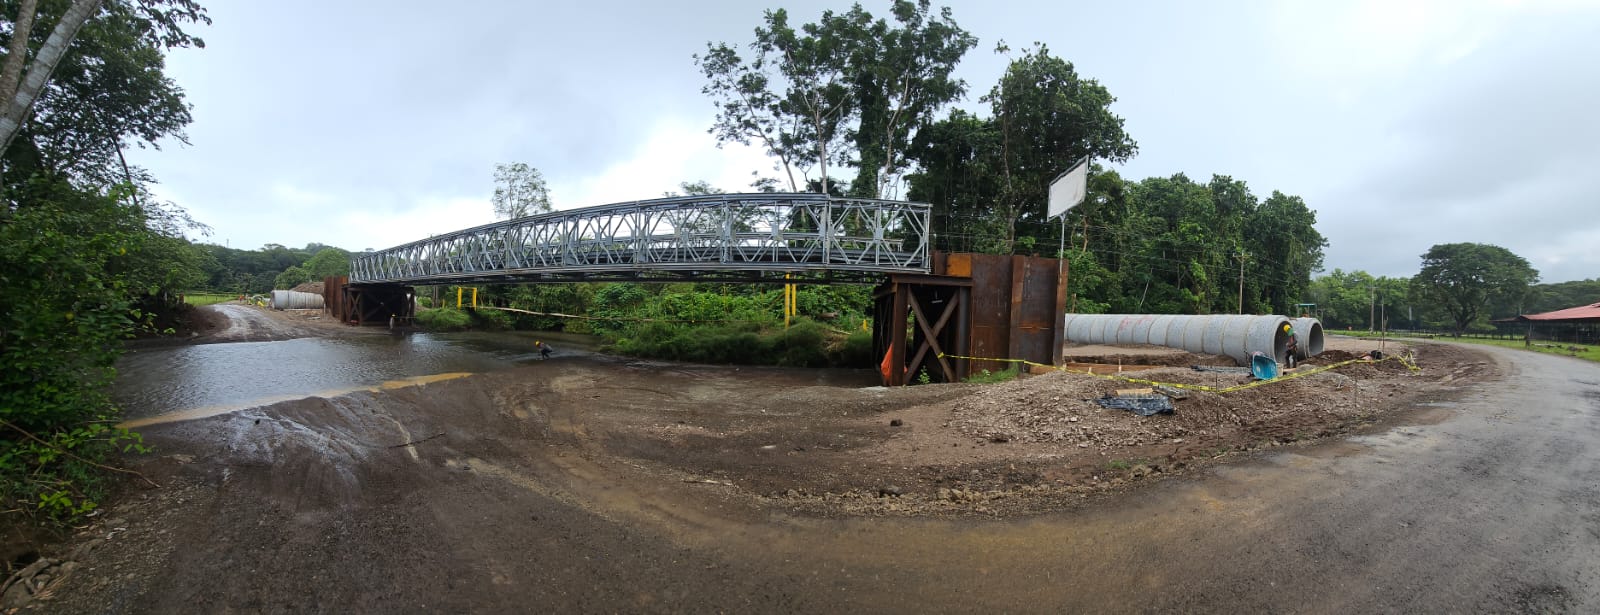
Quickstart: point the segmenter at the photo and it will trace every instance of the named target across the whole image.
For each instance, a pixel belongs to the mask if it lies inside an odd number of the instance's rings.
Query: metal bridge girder
[[[780,280],[785,273],[797,274],[797,281],[863,283],[890,273],[929,273],[929,208],[928,204],[882,200],[835,198],[813,193],[758,193],[678,197],[621,203],[535,215],[457,231],[391,248],[352,256],[351,283],[439,284],[473,282],[566,282],[600,280]]]

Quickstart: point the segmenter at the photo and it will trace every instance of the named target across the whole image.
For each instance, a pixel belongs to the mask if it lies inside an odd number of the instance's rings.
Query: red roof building
[[[1583,323],[1600,322],[1600,302],[1592,304],[1537,314],[1525,315],[1516,316],[1516,321],[1547,323]]]

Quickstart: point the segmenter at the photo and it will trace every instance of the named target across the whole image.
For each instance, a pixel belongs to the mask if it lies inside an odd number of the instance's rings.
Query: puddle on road
[[[1340,441],[1328,443],[1290,451],[1299,456],[1320,459],[1340,458],[1366,454],[1374,450],[1372,446],[1349,440],[1340,440]]]
[[[375,387],[354,387],[346,389],[323,391],[307,395],[295,394],[263,398],[242,404],[207,406],[128,420],[116,425],[121,428],[135,429],[153,425],[200,419],[288,401],[310,398],[332,398],[360,391],[374,392],[394,390],[460,378],[473,375],[467,372],[454,372],[387,381]]]
[[[142,419],[176,413],[195,418],[295,399],[334,396],[391,382],[405,387],[419,383],[418,378],[454,377],[449,374],[493,372],[539,361],[532,347],[535,337],[557,343],[558,358],[590,355],[595,342],[591,337],[543,332],[462,333],[365,336],[342,338],[307,338],[283,341],[212,344],[128,351],[120,360],[112,397],[132,424],[149,424]]]

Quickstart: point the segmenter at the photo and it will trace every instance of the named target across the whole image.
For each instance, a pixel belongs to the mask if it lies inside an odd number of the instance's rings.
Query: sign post
[[[1066,259],[1065,244],[1066,225],[1065,214],[1071,209],[1084,201],[1087,194],[1087,180],[1089,168],[1089,157],[1085,156],[1070,168],[1058,176],[1051,182],[1047,207],[1047,218],[1061,216],[1061,236],[1058,251],[1058,283],[1065,287],[1067,278],[1064,271]],[[1057,365],[1064,363],[1064,355],[1066,342],[1064,320],[1056,322],[1059,337],[1055,346],[1058,350],[1056,358]],[[1060,297],[1066,297],[1066,289],[1057,289]],[[1064,314],[1057,314],[1057,318],[1064,318]]]

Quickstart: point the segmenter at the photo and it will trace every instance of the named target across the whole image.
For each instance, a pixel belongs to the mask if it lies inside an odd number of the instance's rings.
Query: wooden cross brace
[[[938,335],[956,312],[961,300],[961,293],[952,294],[939,318],[931,327],[919,301],[914,293],[908,293],[909,304],[915,316],[915,321],[923,336],[923,342],[918,348],[906,373],[911,375],[917,373],[928,352],[932,350],[943,372],[946,383],[956,381],[955,372],[945,357],[944,352],[939,343]]]

